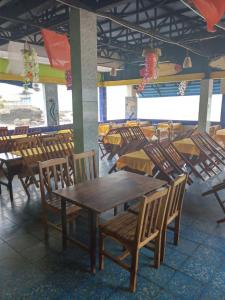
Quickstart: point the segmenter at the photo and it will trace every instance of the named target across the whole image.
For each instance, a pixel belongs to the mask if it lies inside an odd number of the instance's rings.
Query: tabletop
[[[124,171],[121,171],[90,181],[80,184],[77,186],[73,186],[58,190],[53,192],[57,195],[68,200],[73,203],[96,212],[97,213],[102,213],[111,209],[117,206],[139,197],[147,193],[155,190],[167,184],[167,182],[165,181],[149,177],[133,173]]]
[[[8,153],[0,153],[0,161],[4,161],[5,162],[18,160],[22,159],[22,156],[20,156],[10,152],[6,152]]]

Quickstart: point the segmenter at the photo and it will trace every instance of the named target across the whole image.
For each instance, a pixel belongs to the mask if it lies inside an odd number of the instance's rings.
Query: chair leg
[[[26,185],[22,178],[20,178],[20,181],[24,189],[25,193],[26,193],[28,198],[30,198],[30,194]]]
[[[161,232],[157,238],[156,237],[155,244],[154,260],[154,266],[155,268],[159,268],[160,264],[161,248],[161,238],[162,240]]]
[[[137,279],[138,263],[139,254],[139,250],[136,250],[136,251],[132,253],[131,272],[130,270],[130,290],[131,292],[135,292],[136,290]]]
[[[178,245],[179,240],[180,224],[180,215],[178,215],[175,220],[174,236],[174,245]]]
[[[161,240],[161,247],[160,260],[161,264],[164,260],[165,254],[166,238],[166,227],[164,231],[163,229]]]
[[[99,236],[99,270],[103,270],[104,268],[104,253],[103,255],[104,247],[104,237],[102,233],[100,231]]]

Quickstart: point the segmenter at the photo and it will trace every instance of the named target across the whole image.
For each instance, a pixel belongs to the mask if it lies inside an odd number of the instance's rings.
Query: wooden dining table
[[[98,218],[100,214],[127,203],[128,202],[134,200],[167,184],[167,182],[162,180],[157,179],[125,171],[121,171],[89,181],[82,183],[77,186],[73,186],[54,191],[54,194],[61,197],[62,236],[64,250],[67,246],[67,242],[68,238],[67,234],[66,211],[66,203],[69,202],[79,206],[88,210],[89,214],[90,228],[90,241],[88,249],[90,257],[91,272],[96,273],[96,244],[97,234]]]

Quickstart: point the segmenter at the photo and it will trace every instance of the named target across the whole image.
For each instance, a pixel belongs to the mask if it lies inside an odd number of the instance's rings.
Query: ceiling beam
[[[118,24],[125,27],[137,32],[142,33],[155,39],[163,42],[169,44],[183,48],[197,55],[205,57],[209,57],[209,54],[187,45],[185,45],[179,42],[177,42],[162,35],[155,31],[151,30],[149,30],[138,25],[123,19],[117,17],[110,13],[103,12],[98,10],[99,11],[95,11],[87,7],[85,8],[83,7],[85,6],[76,0],[56,0],[59,2],[72,8],[78,8],[78,9],[82,8],[87,10],[97,15],[98,16],[109,19]]]

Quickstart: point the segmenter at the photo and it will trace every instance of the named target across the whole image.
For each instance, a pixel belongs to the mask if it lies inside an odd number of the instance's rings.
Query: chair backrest
[[[74,150],[73,135],[71,132],[67,132],[69,133],[64,133],[56,135],[58,136],[58,140],[60,141],[62,148],[63,149],[65,154],[68,156],[72,156],[74,154]]]
[[[124,144],[128,144],[132,142],[134,139],[135,141],[135,136],[133,135],[131,130],[130,127],[120,127],[119,129],[118,127],[118,132],[121,136],[123,143]]]
[[[19,127],[15,127],[14,132],[13,134],[16,135],[23,135],[28,134],[29,128],[29,126],[17,126]]]
[[[6,127],[0,127],[0,141],[4,140],[8,140],[10,137],[9,138],[8,128]]]
[[[41,139],[42,147],[43,147],[45,152],[47,153],[48,159],[51,159],[65,157],[66,155],[65,151],[59,138],[58,135],[54,135],[56,136],[50,136],[46,137],[42,136]]]
[[[134,136],[136,140],[140,141],[143,145],[143,146],[148,143],[148,141],[143,132],[141,128],[139,127],[141,126],[132,126],[131,128],[130,126],[130,131],[131,131],[133,136]]]
[[[41,146],[39,138],[36,136],[29,136],[29,137],[18,139],[14,141],[13,151],[19,151],[21,156],[23,157],[23,162],[27,167],[32,166],[35,164],[37,165],[39,161],[43,161],[47,159],[47,156],[44,150]]]
[[[162,142],[161,141],[160,146],[162,150],[165,154],[166,155],[177,165],[182,168],[183,167],[185,166],[186,162],[179,152],[177,150],[174,145],[170,142],[166,141],[167,142]]]
[[[68,165],[68,159],[66,158],[55,158],[57,159],[52,159],[41,162],[39,162],[39,170],[40,184],[41,196],[42,202],[45,202],[47,196],[50,199],[52,198],[52,191],[56,190],[60,188],[64,188],[66,186],[70,186],[70,179]],[[47,191],[47,195],[46,194]]]
[[[137,243],[141,246],[145,245],[150,241],[153,236],[162,230],[164,225],[168,200],[169,193],[170,187],[164,187],[144,197],[140,204],[136,232],[136,237]]]
[[[96,159],[96,155],[94,150],[90,150],[92,151],[89,151],[77,154],[73,154],[74,176],[74,183],[76,184],[97,178],[98,174],[97,173]]]
[[[167,179],[167,180],[171,180],[171,177],[172,173],[176,171],[176,170],[173,165],[164,154],[160,146],[156,143],[150,143],[143,148],[143,149],[152,161],[156,167]]]
[[[182,208],[183,200],[185,192],[185,188],[187,181],[187,174],[181,174],[180,176],[179,174],[171,184],[170,194],[169,197],[167,209],[166,218],[166,222],[167,224],[171,222],[176,215],[180,212]]]

